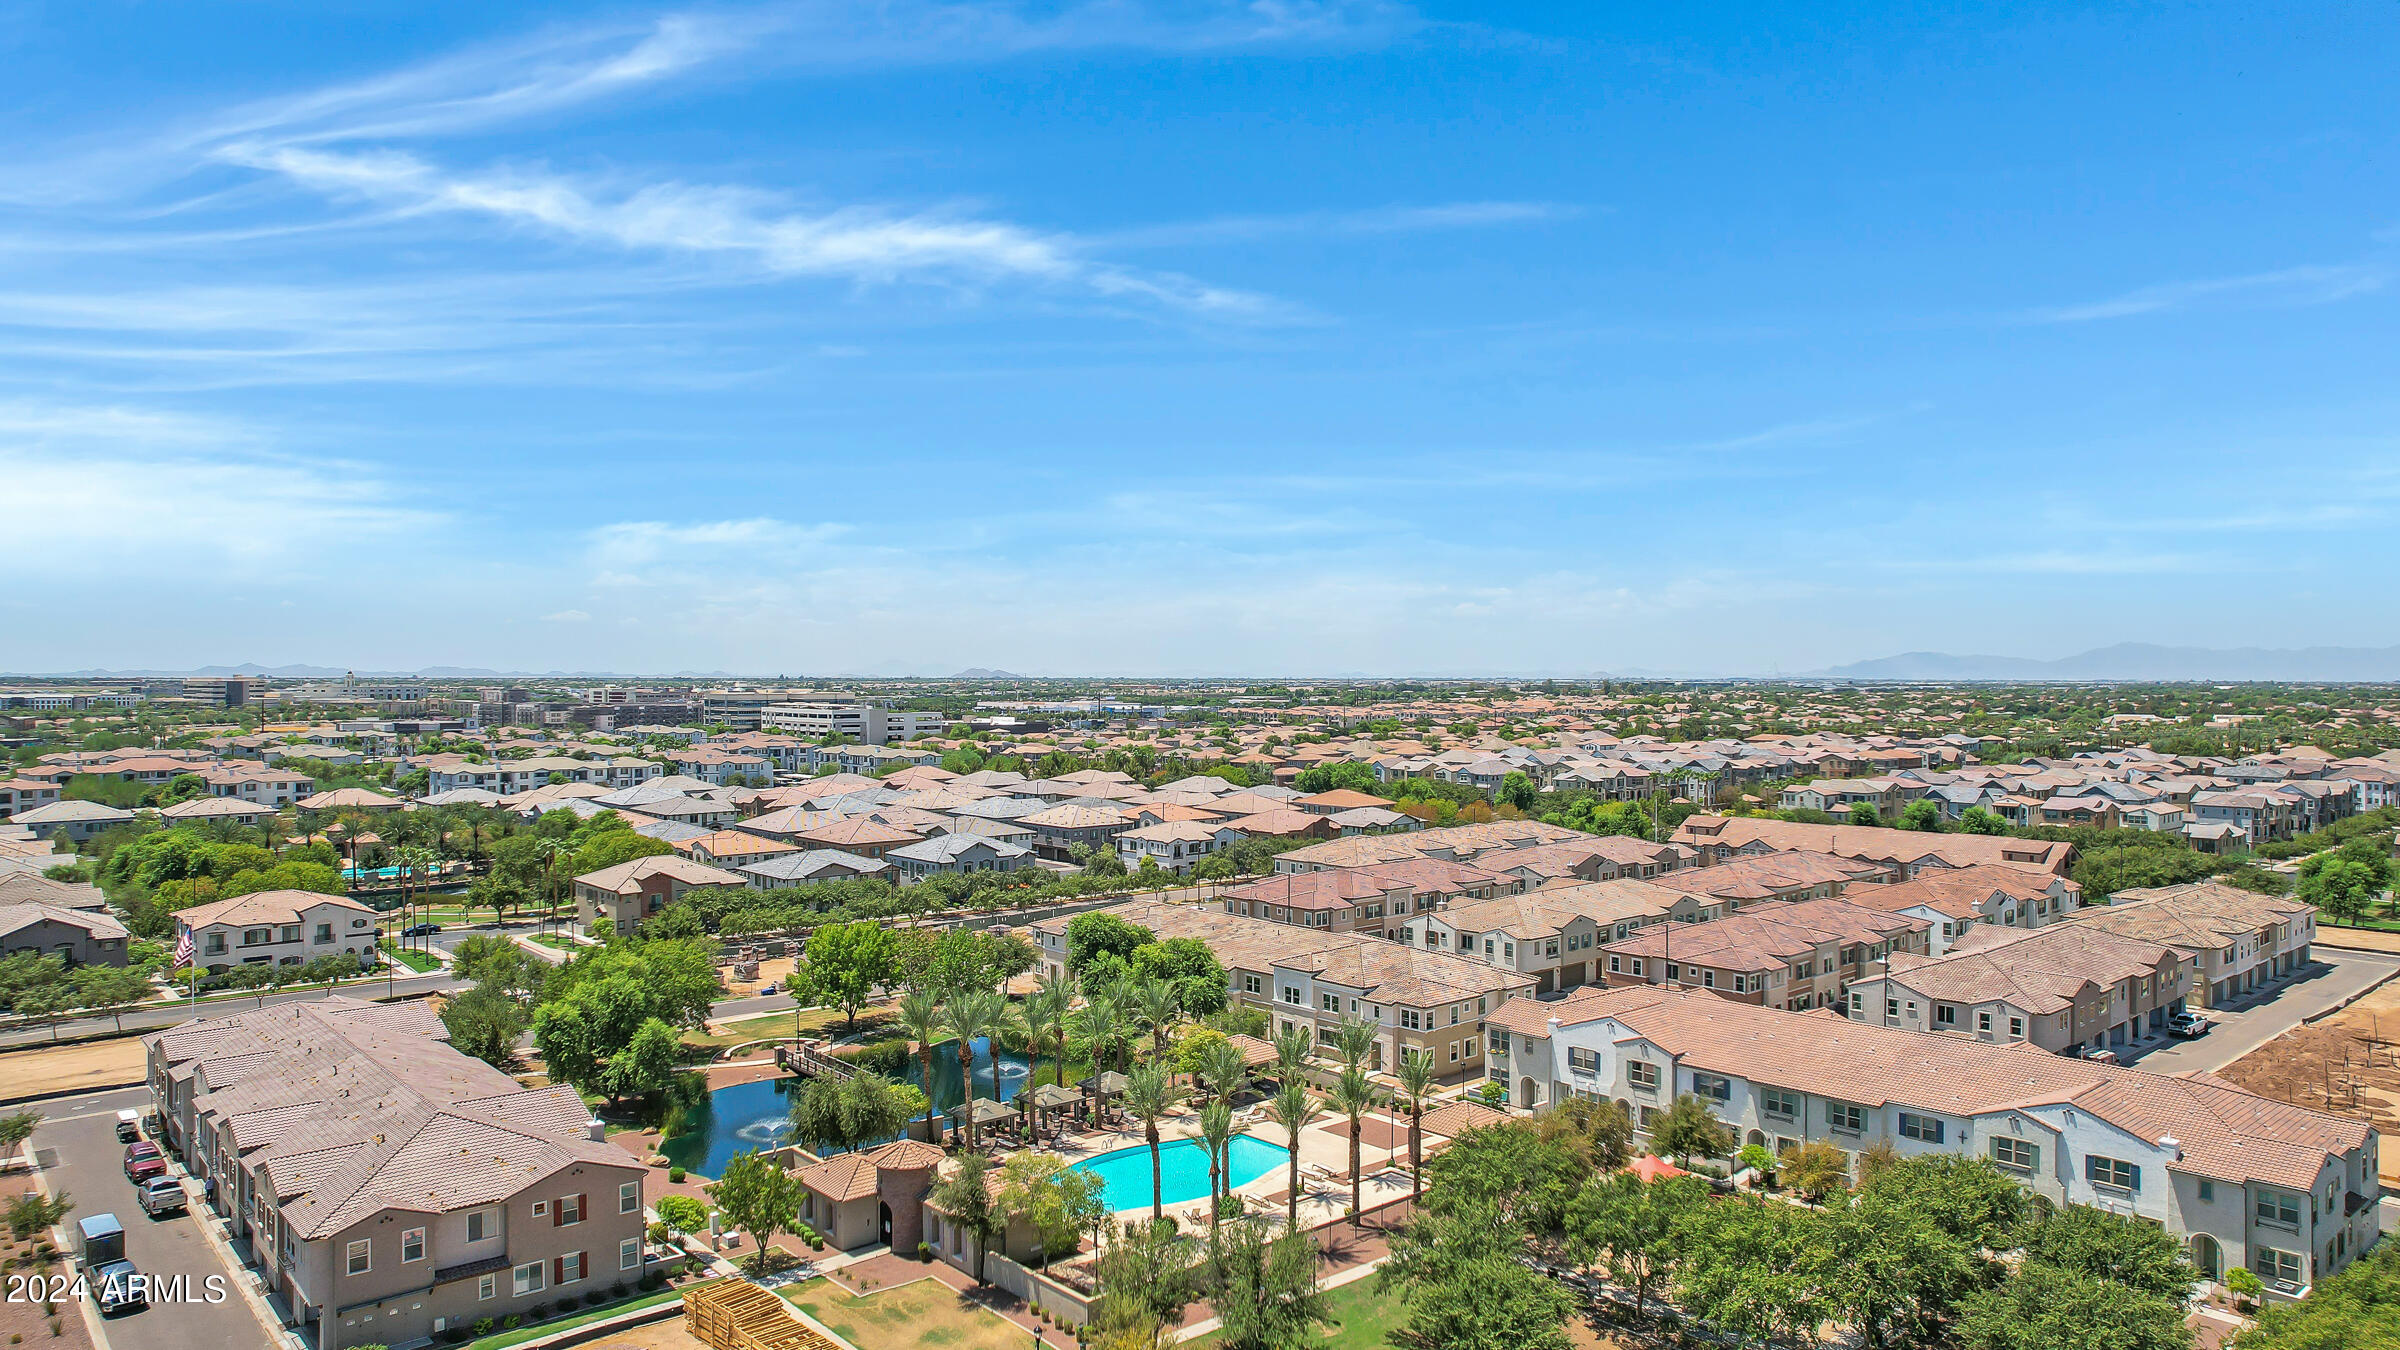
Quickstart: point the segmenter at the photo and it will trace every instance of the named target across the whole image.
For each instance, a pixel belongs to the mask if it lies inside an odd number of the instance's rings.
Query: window
[[[1977,1029],[1980,1034],[1989,1035],[1993,1027],[1993,1015],[1988,1012],[1978,1012],[1977,1017]]]
[[[346,1273],[353,1276],[368,1273],[371,1269],[371,1243],[364,1239],[348,1242],[346,1250]]]
[[[1631,961],[1630,975],[1638,977],[1645,975],[1645,962],[1643,958],[1635,957]]]
[[[487,1208],[469,1211],[466,1217],[466,1240],[470,1243],[480,1242],[498,1235],[499,1229],[497,1208]]]
[[[1730,1101],[1730,1080],[1720,1075],[1695,1072],[1692,1079],[1693,1091],[1698,1095],[1720,1102]]]
[[[1243,978],[1244,993],[1257,994],[1262,992],[1262,981],[1260,976],[1255,974],[1245,974]]]
[[[1900,1001],[1896,998],[1886,997],[1885,1017],[1896,1019],[1900,1013]]]
[[[1703,968],[1701,974],[1701,982],[1704,988],[1714,988],[1716,984],[1716,973],[1714,969]]]
[[[316,926],[313,942],[317,944],[328,944],[334,940],[332,924],[328,923],[321,923]]]
[[[580,1194],[559,1197],[553,1226],[568,1226],[581,1223],[583,1219],[584,1197]]]
[[[2013,1015],[2009,1020],[2009,1038],[2014,1039],[2022,1039],[2024,1035],[2024,1019]]]
[[[1800,1110],[1800,1099],[1798,1094],[1787,1090],[1769,1088],[1762,1093],[1761,1104],[1765,1114],[1785,1119],[1797,1118]]]
[[[497,1296],[497,1278],[495,1274],[485,1274],[479,1278],[477,1288],[477,1300],[488,1300]]]
[[[1828,1105],[1828,1121],[1831,1129],[1853,1133],[1862,1133],[1866,1127],[1866,1115],[1864,1106],[1842,1103],[1834,1103]]]
[[[2039,1167],[2040,1147],[2028,1141],[2005,1137],[1997,1137],[1992,1140],[1991,1154],[1995,1163],[2005,1168],[2031,1172]]]
[[[1569,1048],[1568,1055],[1569,1066],[1572,1072],[1587,1074],[1598,1074],[1598,1056],[1595,1050],[1577,1047]]]
[[[1297,987],[1285,986],[1280,989],[1282,1001],[1288,1004],[1297,1006],[1303,1002],[1301,992]]]
[[[621,1184],[619,1190],[619,1214],[636,1213],[641,1208],[640,1185],[639,1181],[630,1181]]]
[[[1627,1063],[1626,1069],[1627,1081],[1634,1088],[1645,1091],[1655,1091],[1658,1085],[1659,1073],[1656,1066],[1642,1062],[1636,1061]]]
[[[586,1253],[578,1251],[554,1258],[556,1269],[555,1283],[562,1286],[579,1282],[588,1274],[588,1262]]]
[[[1508,1042],[1506,1033],[1499,1031],[1488,1031],[1487,1036],[1487,1048],[1490,1054],[1497,1055],[1504,1055],[1508,1053]]]
[[[1945,1124],[1941,1119],[1904,1112],[1899,1114],[1899,1131],[1902,1136],[1923,1142],[1938,1144],[1945,1140]]]
[[[2298,1194],[2261,1187],[2256,1194],[2254,1204],[2255,1217],[2260,1222],[2296,1228],[2300,1221],[2301,1198]]]
[[[1621,955],[1613,954],[1608,958],[1608,968],[1611,973],[1623,973],[1623,959]]]
[[[2204,1203],[2210,1203],[2214,1201],[2213,1181],[2203,1178],[2198,1183],[2198,1199]]]
[[[2100,1155],[2086,1155],[2086,1177],[2093,1185],[2128,1191],[2139,1191],[2140,1168],[2133,1163]]]
[[[422,1261],[425,1256],[425,1240],[426,1230],[420,1227],[403,1231],[401,1242],[401,1262],[408,1263]]]
[[[642,1261],[641,1239],[627,1238],[620,1242],[620,1271],[637,1269]]]
[[[549,1213],[549,1201],[536,1200],[531,1207],[531,1213],[534,1218],[546,1217]]]
[[[1335,994],[1320,994],[1320,1004],[1322,1011],[1338,1014],[1340,1010],[1340,997]]]
[[[538,1260],[517,1266],[512,1270],[512,1296],[519,1296],[539,1292],[546,1287],[546,1264]]]
[[[2302,1281],[2301,1258],[2298,1254],[2260,1246],[2255,1251],[2252,1263],[2253,1270],[2268,1282],[2286,1286],[2296,1286]]]
[[[1947,1027],[1956,1025],[1956,1009],[1953,1005],[1945,1004],[1937,1004],[1935,1011],[1935,1021],[1937,1025]]]
[[[301,935],[301,926],[297,924],[280,925],[280,940],[284,942],[299,942]]]

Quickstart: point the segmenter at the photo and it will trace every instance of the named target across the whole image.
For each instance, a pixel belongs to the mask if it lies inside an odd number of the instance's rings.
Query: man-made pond
[[[784,1078],[732,1085],[710,1092],[685,1113],[681,1132],[663,1142],[660,1150],[672,1164],[709,1178],[721,1175],[724,1166],[741,1153],[793,1143],[789,1121],[790,1098],[803,1080]],[[965,1100],[960,1069],[953,1043],[935,1048],[933,1085],[928,1093],[934,1111],[947,1111]],[[999,1101],[1012,1101],[1029,1076],[1026,1058],[1003,1049],[997,1056]],[[994,1086],[994,1058],[988,1040],[978,1040],[974,1065],[976,1096],[992,1099]],[[913,1057],[901,1079],[921,1088],[922,1062]]]
[[[1153,1205],[1152,1161],[1149,1147],[1145,1144],[1108,1152],[1074,1164],[1074,1169],[1091,1172],[1103,1180],[1105,1205],[1111,1212]],[[1208,1197],[1209,1190],[1209,1160],[1204,1145],[1190,1138],[1163,1143],[1160,1150],[1160,1191],[1167,1206]],[[1234,1135],[1229,1143],[1230,1187],[1239,1187],[1288,1164],[1289,1154],[1283,1148],[1245,1134]]]

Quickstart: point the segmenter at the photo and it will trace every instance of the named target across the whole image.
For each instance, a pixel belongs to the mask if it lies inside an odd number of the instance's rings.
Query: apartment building
[[[1723,917],[1696,923],[1671,923],[1643,929],[1602,947],[1607,985],[1676,984],[1699,987],[1733,1000],[1799,1011],[1842,1007],[1844,991],[1895,952],[1926,953],[1930,947],[1930,921],[1834,899],[1760,902]]]
[[[2057,924],[2027,931],[1978,924],[1943,955],[1892,954],[1882,975],[1871,973],[1850,984],[1847,1009],[1851,1018],[1911,1030],[1950,1033],[1989,1042],[2027,1043],[2057,1053],[2123,1048],[2165,1038],[2169,1014],[2183,1007],[2192,985],[2193,958],[2161,942],[2124,936],[2086,924]]]
[[[946,833],[891,849],[882,856],[892,864],[903,884],[914,884],[936,875],[1018,871],[1034,866],[1031,847],[976,833]]]
[[[1373,1024],[1378,1033],[1369,1064],[1378,1071],[1396,1064],[1400,1051],[1412,1049],[1429,1054],[1446,1081],[1481,1075],[1483,1018],[1514,995],[1532,991],[1535,981],[1462,956],[1416,949],[1363,933],[1303,930],[1197,906],[1132,902],[1102,910],[1153,932],[1158,938],[1189,937],[1205,942],[1227,969],[1232,1000],[1269,1012],[1279,1030],[1307,1029],[1321,1046],[1331,1044],[1337,1027],[1348,1020]],[[1065,935],[1072,916],[1056,916],[1030,925],[1045,973],[1063,974],[1067,955]]]
[[[1962,834],[1925,832],[1846,825],[1815,825],[1755,817],[1694,815],[1677,828],[1670,841],[1695,849],[1703,864],[1718,864],[1740,853],[1803,851],[1824,853],[1897,867],[1904,879],[1931,868],[1968,866],[1977,864],[2006,865],[2064,875],[2073,855],[2071,845],[2060,842]]]
[[[128,959],[129,930],[107,913],[33,901],[0,901],[0,956],[28,954],[58,957],[69,968],[86,965],[126,966]]]
[[[276,1295],[294,1333],[313,1350],[419,1343],[482,1318],[497,1319],[640,1277],[644,1261],[643,1167],[607,1142],[578,1095],[563,1085],[534,1090],[448,1046],[439,1018],[424,1004],[385,1005],[335,996],[199,1019],[145,1038],[148,1086],[169,1147],[210,1184],[206,1201],[224,1222],[235,1251]]]
[[[881,702],[840,697],[821,697],[772,703],[761,709],[756,727],[820,743],[838,738],[853,744],[880,746],[938,733],[945,728],[939,713],[896,710]]]
[[[1243,840],[1247,835],[1227,824],[1215,824],[1192,820],[1176,820],[1136,826],[1115,836],[1116,853],[1129,869],[1137,869],[1146,861],[1160,869],[1180,875],[1187,874],[1196,862]]]
[[[1459,905],[1423,915],[1399,929],[1400,941],[1432,951],[1450,951],[1534,979],[1537,994],[1575,987],[1598,977],[1599,947],[1670,919],[1688,923],[1714,915],[1696,896],[1664,886],[1625,877],[1604,881],[1559,885]]]
[[[1461,864],[1419,859],[1368,867],[1284,874],[1225,891],[1222,904],[1227,913],[1279,923],[1342,932],[1361,931],[1393,939],[1404,936],[1399,926],[1408,916],[1455,904],[1524,890],[1524,881]]]
[[[195,906],[175,912],[178,947],[189,938],[198,968],[217,975],[237,965],[260,964],[294,965],[328,955],[350,955],[363,966],[374,963],[379,938],[375,911],[348,898],[300,890],[269,890]]]
[[[1932,955],[1942,956],[1965,934],[1980,924],[2009,928],[2035,928],[2063,920],[2081,908],[2082,887],[2066,877],[2014,867],[1981,864],[1945,869],[1927,869],[1908,880],[1890,884],[1847,888],[1842,895],[1853,903],[1922,918],[1932,923]]]
[[[2191,957],[2194,967],[2189,1003],[2210,1008],[2286,981],[2310,965],[2315,926],[2315,908],[2297,900],[2260,895],[2215,881],[2116,892],[2109,905],[2082,909],[2072,920],[2123,936],[2163,943]]]
[[[1035,850],[1039,857],[1056,861],[1069,860],[1075,847],[1110,848],[1117,837],[1134,827],[1131,819],[1120,809],[1113,806],[1081,805],[1062,803],[1020,817],[1018,823],[1035,832]]]
[[[315,792],[315,780],[291,770],[250,763],[213,765],[197,771],[214,797],[236,800],[277,810],[295,803]]]
[[[2177,1077],[1990,1044],[1728,1001],[1687,988],[1589,988],[1558,1002],[1515,999],[1488,1020],[1487,1073],[1526,1108],[1575,1096],[1617,1102],[1644,1128],[1680,1093],[1699,1094],[1742,1141],[1778,1150],[1805,1140],[1825,1140],[1854,1155],[1881,1140],[1907,1156],[1944,1152],[1988,1159],[2053,1203],[2082,1203],[2161,1225],[2182,1238],[2202,1275],[2216,1279],[2237,1265],[2257,1270],[2279,1296],[2298,1297],[2344,1266],[2378,1237],[2378,1133],[2362,1121],[2265,1100],[2205,1076]]]
[[[31,778],[13,778],[0,782],[0,820],[8,819],[19,812],[53,804],[61,799],[62,789],[57,782]]]

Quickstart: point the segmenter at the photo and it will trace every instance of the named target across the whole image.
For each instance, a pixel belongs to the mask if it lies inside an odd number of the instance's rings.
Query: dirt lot
[[[2312,1025],[2295,1028],[2222,1069],[2218,1076],[2272,1099],[2370,1120],[2386,1136],[2400,1130],[2400,980],[2374,991],[2340,1013]],[[2400,1181],[2400,1149],[2385,1148],[2380,1166],[2386,1182]]]
[[[11,1099],[135,1084],[143,1082],[147,1066],[142,1041],[137,1036],[84,1044],[0,1052],[0,1091]]]

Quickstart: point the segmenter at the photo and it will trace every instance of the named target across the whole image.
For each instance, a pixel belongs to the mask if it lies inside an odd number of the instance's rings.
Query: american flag
[[[180,931],[174,955],[174,968],[181,968],[194,963],[195,951],[193,934],[191,928],[183,927]]]

